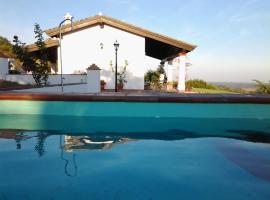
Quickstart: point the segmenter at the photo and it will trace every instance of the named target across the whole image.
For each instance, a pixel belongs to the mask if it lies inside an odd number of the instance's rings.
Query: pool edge
[[[161,94],[146,94],[140,95],[123,93],[111,94],[70,94],[72,93],[67,94],[39,93],[12,93],[0,93],[0,100],[18,100],[41,101],[66,101],[99,102],[140,102],[149,103],[153,102],[158,103],[243,103],[266,104],[270,104],[270,95],[264,95],[254,94],[250,95],[236,94]]]

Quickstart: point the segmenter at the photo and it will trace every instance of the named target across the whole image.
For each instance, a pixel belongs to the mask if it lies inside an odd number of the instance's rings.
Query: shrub
[[[260,93],[270,94],[270,84],[266,83],[264,83],[258,80],[254,80],[256,83],[256,90],[259,94]]]
[[[167,81],[167,86],[170,85],[171,85],[173,89],[177,89],[178,85],[178,82],[176,81],[169,81],[168,83]]]
[[[193,79],[195,80],[190,80],[186,82],[186,87],[190,89],[194,88],[198,88],[211,89],[216,89],[216,86],[211,84],[208,84],[206,81],[198,79]]]
[[[148,70],[145,75],[144,77],[145,81],[145,86],[150,87],[159,87],[160,85],[160,75],[157,71],[149,70]]]

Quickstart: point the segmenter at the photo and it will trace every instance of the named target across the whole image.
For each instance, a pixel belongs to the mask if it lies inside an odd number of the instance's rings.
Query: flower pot
[[[101,85],[101,90],[105,90],[105,85],[107,84],[101,84],[100,87]]]
[[[106,82],[103,80],[100,81],[100,86],[101,90],[105,90],[105,88]]]
[[[119,90],[123,90],[124,86],[124,84],[122,83],[118,83],[117,86],[118,91]]]

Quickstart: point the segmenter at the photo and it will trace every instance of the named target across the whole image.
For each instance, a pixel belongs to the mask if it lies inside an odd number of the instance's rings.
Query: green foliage
[[[238,88],[232,88],[224,86],[219,86],[215,85],[216,89],[215,87],[215,90],[224,91],[230,93],[239,93],[243,94],[248,93],[248,92],[242,89]]]
[[[148,70],[145,75],[144,77],[145,81],[145,85],[148,87],[152,87],[159,86],[160,84],[160,75],[157,71],[149,70]]]
[[[190,80],[186,82],[186,87],[190,89],[194,88],[198,88],[211,89],[217,89],[217,86],[210,84],[209,85],[206,81],[198,79],[193,79],[195,80]]]
[[[167,82],[167,86],[169,84],[173,86],[173,87],[175,90],[178,86],[178,82],[176,81],[170,81],[172,82]]]
[[[18,60],[20,60],[22,67],[23,70],[27,72],[30,72],[34,70],[36,66],[35,65],[35,61],[33,57],[28,53],[25,47],[25,43],[23,43],[19,40],[18,36],[14,36],[14,40],[13,41],[14,45],[12,47],[13,52]]]
[[[270,84],[268,83],[264,83],[258,80],[254,80],[256,83],[256,91],[259,93],[270,94]]]
[[[39,24],[35,24],[34,29],[35,37],[37,40],[35,43],[39,50],[39,52],[36,57],[36,67],[34,71],[33,69],[33,77],[38,85],[47,84],[48,76],[51,70],[50,69],[48,60],[48,56],[46,51],[46,47],[44,41],[43,32],[40,27]]]
[[[21,61],[23,70],[27,72],[32,72],[33,77],[37,85],[40,85],[47,84],[48,76],[50,72],[50,70],[47,53],[46,52],[46,47],[44,41],[43,32],[38,24],[35,24],[34,29],[35,37],[37,40],[35,43],[39,50],[37,54],[34,56],[27,52],[26,48],[25,47],[25,43],[23,43],[19,40],[18,36],[14,36],[14,41],[13,39],[14,44],[12,47],[13,53],[15,54],[16,58],[20,60]]]
[[[122,71],[121,69],[121,71],[117,73],[117,80],[118,84],[123,84],[127,82],[126,77],[126,73],[127,65],[125,65],[123,69]]]
[[[0,36],[0,52],[5,55],[11,58],[14,57],[12,50],[12,45],[9,40],[4,37]]]
[[[158,66],[157,70],[148,70],[145,75],[144,77],[145,83],[145,87],[151,89],[161,89],[163,84],[166,84],[167,82],[167,77],[164,68],[164,64],[163,66],[162,64]],[[160,81],[160,79],[161,75],[164,75],[164,79],[162,84]]]
[[[128,64],[129,66],[128,60],[125,60],[124,62],[124,66],[122,70],[117,72],[117,82],[118,84],[122,84],[127,83],[126,76],[127,70]],[[112,72],[115,72],[114,69],[112,62],[113,61],[110,61],[110,65]]]
[[[245,93],[247,92],[242,89],[239,89],[231,88],[224,86],[220,86],[212,84],[210,84],[203,80],[197,79],[193,79],[195,80],[190,80],[186,82],[186,85],[187,89],[194,89],[191,91],[206,93]]]

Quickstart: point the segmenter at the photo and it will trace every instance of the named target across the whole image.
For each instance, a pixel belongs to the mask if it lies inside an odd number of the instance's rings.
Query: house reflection
[[[75,150],[107,150],[113,147],[114,145],[126,143],[131,141],[135,141],[134,139],[117,137],[106,136],[102,137],[90,136],[76,136],[66,135],[64,138],[64,145],[63,147],[65,151],[70,152],[74,151]]]
[[[16,142],[16,149],[21,149],[22,147],[22,146],[21,142],[25,140],[32,138],[26,135],[23,134],[25,133],[21,130],[16,130],[6,129],[4,130],[0,130],[0,139],[4,139],[13,140]]]
[[[16,149],[22,149],[22,142],[28,140],[36,138],[36,143],[33,149],[38,153],[39,157],[43,156],[46,153],[45,146],[46,139],[50,136],[62,135],[60,136],[63,137],[63,143],[60,148],[66,152],[70,152],[80,150],[107,150],[113,147],[114,145],[121,144],[133,141],[137,141],[139,139],[133,139],[125,137],[115,136],[108,136],[88,135],[89,136],[83,135],[61,134],[57,134],[52,132],[38,131],[14,130],[7,129],[5,130],[0,130],[0,139],[14,140],[16,143]]]

